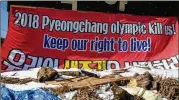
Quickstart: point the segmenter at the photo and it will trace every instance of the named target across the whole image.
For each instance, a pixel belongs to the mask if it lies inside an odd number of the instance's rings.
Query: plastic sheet
[[[2,97],[1,95],[1,100],[61,100],[61,99],[50,93],[46,91],[40,89],[38,90],[32,90],[18,91],[14,91],[10,89],[9,89],[3,85],[2,87],[1,85],[1,93]]]

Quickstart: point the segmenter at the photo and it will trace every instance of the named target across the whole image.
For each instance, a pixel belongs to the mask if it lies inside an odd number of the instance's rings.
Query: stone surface
[[[37,75],[37,79],[38,77],[39,82],[50,81],[55,79],[55,78],[59,76],[57,71],[50,67],[40,67],[42,68],[38,71]]]
[[[134,100],[134,96],[133,96],[123,89],[118,86],[117,84],[113,84],[113,87],[112,85],[111,89],[113,92],[114,96],[114,100]]]
[[[149,72],[145,72],[145,73],[136,77],[137,85],[138,86],[143,88],[149,90],[153,87],[153,82],[154,80],[152,76]]]

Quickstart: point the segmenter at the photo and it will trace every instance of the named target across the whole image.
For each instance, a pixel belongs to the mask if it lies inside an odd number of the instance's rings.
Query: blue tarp
[[[38,90],[30,90],[18,91],[14,91],[10,89],[6,88],[3,84],[3,86],[1,86],[1,91],[2,97],[1,95],[1,100],[62,100],[60,99],[54,95],[46,91],[40,89]]]

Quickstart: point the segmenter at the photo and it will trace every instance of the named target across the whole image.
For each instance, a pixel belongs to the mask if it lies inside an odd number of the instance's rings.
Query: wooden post
[[[75,0],[76,1],[72,1],[72,10],[77,11],[77,1]]]
[[[127,4],[127,1],[118,1],[120,2],[119,5],[119,10],[121,11],[125,11],[125,4]]]

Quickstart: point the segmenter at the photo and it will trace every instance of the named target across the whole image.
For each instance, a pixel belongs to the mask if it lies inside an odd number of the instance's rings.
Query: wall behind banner
[[[127,3],[125,6],[125,11],[120,11],[119,8],[119,2],[114,3],[116,4],[110,5],[108,4],[103,1],[79,1],[77,2],[78,8],[77,10],[84,11],[94,11],[98,12],[115,13],[133,14],[138,15],[155,16],[172,16],[179,17],[179,12],[178,8],[179,2],[175,1],[127,1]],[[29,6],[46,7],[50,8],[63,9],[70,10],[72,9],[72,5],[70,4],[61,3],[60,1],[50,1],[52,2],[46,1],[12,1],[8,1],[8,10],[9,12],[10,5],[22,5]]]

